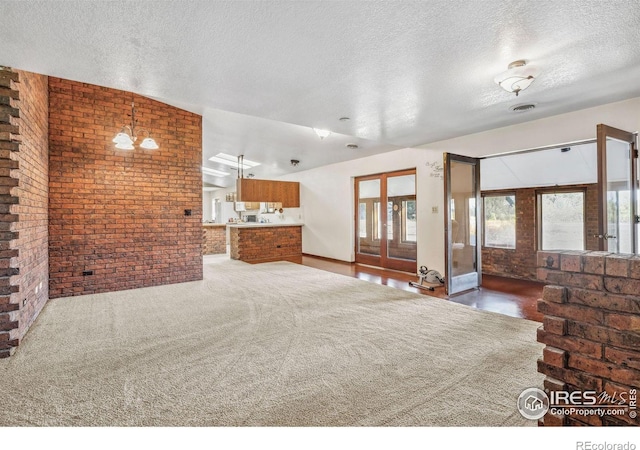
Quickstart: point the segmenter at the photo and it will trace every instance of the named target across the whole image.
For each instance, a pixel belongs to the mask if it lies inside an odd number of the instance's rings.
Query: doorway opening
[[[486,275],[536,280],[537,251],[603,250],[613,253],[639,253],[640,201],[638,193],[640,182],[635,134],[598,124],[597,139],[487,157],[481,160],[482,215],[481,220],[482,272]]]
[[[355,261],[359,263],[408,272],[416,272],[418,230],[417,221],[416,169],[397,171],[355,178]]]

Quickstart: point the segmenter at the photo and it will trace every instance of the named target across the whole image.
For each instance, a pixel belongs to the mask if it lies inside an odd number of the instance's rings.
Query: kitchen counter
[[[246,222],[241,223],[232,223],[226,224],[230,227],[248,228],[246,227],[256,228],[281,227],[286,227],[303,226],[303,223],[290,223],[286,222],[276,223],[264,223]]]
[[[225,227],[229,224],[225,223],[203,223],[202,225],[205,227]]]
[[[230,238],[230,258],[250,263],[260,263],[274,261],[289,261],[301,264],[302,260],[302,223],[242,223],[240,224],[229,224]]]

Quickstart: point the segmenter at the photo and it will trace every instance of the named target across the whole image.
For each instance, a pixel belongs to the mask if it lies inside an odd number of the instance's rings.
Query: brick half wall
[[[224,254],[227,250],[226,237],[227,231],[225,226],[211,226],[203,225],[203,255],[218,254]]]
[[[230,258],[252,263],[258,263],[284,260],[297,263],[302,263],[302,226],[276,226],[274,227],[230,227]]]
[[[538,362],[538,371],[546,375],[545,387],[551,391],[595,391],[599,394],[605,391],[609,396],[619,399],[626,393],[626,404],[631,407],[629,393],[640,389],[640,257],[632,255],[616,255],[603,252],[539,252],[537,256],[538,278],[549,285],[545,286],[543,296],[538,305],[538,310],[544,314],[543,325],[538,331],[538,341],[546,345],[543,356]],[[630,409],[627,414],[616,416],[555,415],[548,413],[543,420],[543,425],[640,425],[636,410]]]
[[[202,279],[202,181],[200,167],[202,163],[202,125],[201,116],[134,94],[98,86],[49,77],[50,114],[49,119],[49,192],[50,298],[112,291]],[[135,101],[138,127],[148,129],[161,147],[156,150],[117,150],[111,140],[130,119],[131,100]]]

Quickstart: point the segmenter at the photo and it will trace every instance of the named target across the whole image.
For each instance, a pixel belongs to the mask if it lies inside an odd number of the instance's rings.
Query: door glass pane
[[[405,200],[402,204],[402,233],[403,231],[402,240],[405,242],[417,242],[417,222],[416,218],[417,214],[416,209],[416,200]]]
[[[469,205],[469,243],[472,247],[476,247],[476,233],[477,229],[476,218],[476,199],[477,198],[473,197],[468,199]]]
[[[584,250],[585,236],[584,201],[584,192],[566,192],[564,193],[544,193],[540,195],[541,203],[541,237],[540,250]]]
[[[630,191],[632,187],[630,177],[630,147],[628,143],[611,138],[607,138],[606,145],[607,189],[607,219],[608,229],[606,239],[606,250],[616,253],[633,253],[632,228],[633,224],[631,216],[632,212]]]
[[[475,220],[476,210],[475,199],[476,195],[475,188],[475,165],[455,161],[451,161],[451,202],[450,206],[451,228],[450,232],[452,251],[452,277],[475,273],[476,261],[476,245],[477,225]],[[459,206],[454,209],[453,204]]]
[[[358,252],[373,255],[380,255],[380,239],[382,226],[380,212],[380,179],[359,181],[358,186],[358,215],[359,213],[357,224],[358,228],[357,232],[358,240]]]
[[[358,234],[360,238],[367,238],[367,203],[360,201],[359,204],[359,211]]]
[[[393,241],[394,239],[394,232],[393,213],[394,203],[390,201],[388,201],[387,206],[387,240],[389,241]]]
[[[407,175],[395,176],[387,178],[387,198],[388,202],[387,209],[387,253],[388,257],[392,258],[415,261],[417,256],[416,202],[415,183],[415,174]]]

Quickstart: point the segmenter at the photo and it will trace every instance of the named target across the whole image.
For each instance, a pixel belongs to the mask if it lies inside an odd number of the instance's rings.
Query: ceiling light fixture
[[[321,140],[330,135],[331,133],[331,131],[320,129],[313,128],[314,131]]]
[[[147,137],[143,139],[140,144],[140,148],[151,150],[159,149],[159,147],[155,140],[150,136],[150,132],[145,129],[136,129],[137,123],[135,115],[136,111],[134,102],[132,100],[131,107],[131,125],[123,125],[120,132],[116,135],[112,141],[116,144],[115,147],[122,150],[134,150],[133,144],[137,141],[138,133],[146,133]]]
[[[297,167],[299,165],[300,161],[295,159],[291,159],[290,162],[291,165],[295,167]]]
[[[210,175],[222,177],[222,176],[226,176],[230,175],[230,173],[214,169],[212,169],[202,166],[204,167],[201,167],[202,172],[207,174]]]
[[[229,166],[236,169],[240,168],[238,161],[238,157],[234,156],[224,153],[218,153],[218,154],[209,158],[209,162],[210,161]],[[260,165],[260,163],[248,160],[243,158],[242,165],[242,169],[249,169]]]
[[[359,148],[358,144],[352,143],[348,143],[344,146],[350,149],[357,149]]]
[[[497,84],[508,92],[515,93],[518,97],[519,92],[528,88],[539,74],[539,70],[535,66],[527,65],[525,60],[519,60],[509,63],[508,70],[500,74],[494,78],[495,83]]]

